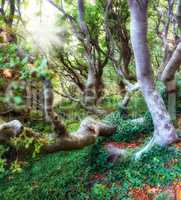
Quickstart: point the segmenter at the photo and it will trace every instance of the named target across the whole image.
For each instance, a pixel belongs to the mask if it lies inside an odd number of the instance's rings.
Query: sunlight
[[[60,37],[60,34],[63,29],[61,27],[57,27],[56,25],[57,15],[58,14],[57,10],[46,1],[42,1],[42,3],[37,3],[36,1],[32,1],[26,8],[25,7],[22,14],[25,19],[26,22],[27,40],[29,42],[33,45],[34,48],[40,48],[40,50],[46,52],[46,54],[50,50],[52,45],[56,44],[57,45],[61,45],[62,41]]]

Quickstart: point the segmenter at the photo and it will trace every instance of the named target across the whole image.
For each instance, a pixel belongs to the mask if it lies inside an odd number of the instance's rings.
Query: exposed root
[[[155,144],[154,136],[147,145],[133,155],[133,159],[136,161],[140,160],[143,154],[148,153],[152,148]]]

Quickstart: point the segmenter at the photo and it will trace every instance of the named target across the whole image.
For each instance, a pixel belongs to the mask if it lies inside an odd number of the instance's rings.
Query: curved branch
[[[177,46],[177,47],[174,52],[165,68],[162,74],[161,79],[161,80],[165,82],[170,80],[174,79],[174,76],[176,71],[179,67],[181,63],[181,41]]]

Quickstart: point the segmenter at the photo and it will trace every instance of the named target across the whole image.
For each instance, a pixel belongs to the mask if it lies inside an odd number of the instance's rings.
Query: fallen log
[[[41,149],[40,152],[43,153],[51,153],[56,152],[61,150],[65,151],[70,150],[81,149],[96,142],[97,137],[102,136],[107,136],[112,135],[115,131],[115,127],[104,123],[93,119],[89,117],[86,117],[81,123],[79,128],[76,132],[72,133],[69,133],[61,135],[56,135],[54,142],[50,141],[46,144],[43,144]],[[26,129],[29,131],[23,131],[23,127],[21,123],[17,120],[15,120],[10,122],[2,124],[0,127],[0,142],[9,144],[10,145],[14,146],[11,140],[14,138],[19,136],[25,132],[26,136],[35,138],[35,140],[38,139],[45,137],[38,133],[37,133],[30,129]]]
[[[15,137],[19,136],[21,133],[23,129],[23,125],[18,120],[14,120],[7,123],[3,123],[1,126],[0,124],[0,141],[4,143],[9,143],[12,138]]]

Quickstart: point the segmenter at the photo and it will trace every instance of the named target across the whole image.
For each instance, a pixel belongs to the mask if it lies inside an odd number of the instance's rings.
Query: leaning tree
[[[140,151],[136,153],[136,159],[138,158],[146,151],[156,144],[162,146],[166,146],[172,143],[177,139],[177,135],[175,129],[173,125],[162,98],[159,93],[155,88],[155,84],[154,84],[151,64],[150,59],[149,50],[147,42],[147,37],[148,15],[148,0],[129,0],[129,4],[131,16],[131,40],[135,58],[137,78],[143,95],[147,105],[152,117],[154,126],[154,132],[152,140]]]

